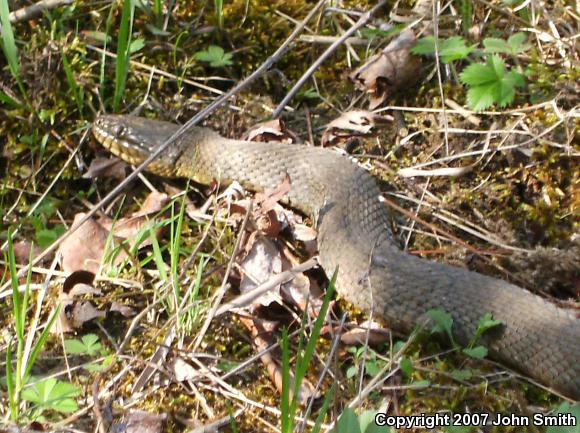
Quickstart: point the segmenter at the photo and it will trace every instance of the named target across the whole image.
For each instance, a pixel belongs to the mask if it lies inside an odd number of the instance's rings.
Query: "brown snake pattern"
[[[337,292],[357,307],[381,316],[393,329],[409,333],[423,320],[428,310],[438,308],[448,311],[453,317],[453,333],[459,343],[467,345],[477,328],[479,319],[488,312],[504,324],[483,337],[491,357],[574,399],[580,399],[580,320],[572,311],[564,310],[521,288],[501,280],[447,265],[429,261],[410,255],[397,248],[390,231],[388,211],[379,199],[380,191],[372,176],[345,157],[322,148],[274,143],[260,143],[229,140],[206,128],[194,128],[171,145],[148,169],[163,176],[188,177],[204,184],[218,178],[222,184],[236,180],[249,189],[262,190],[276,186],[289,174],[292,185],[287,200],[289,205],[315,217],[319,234],[318,241],[321,265],[327,274],[332,274],[338,266]],[[110,115],[98,117],[93,126],[93,131],[98,140],[113,153],[134,164],[138,164],[147,158],[154,149],[178,129],[174,124],[135,117]]]

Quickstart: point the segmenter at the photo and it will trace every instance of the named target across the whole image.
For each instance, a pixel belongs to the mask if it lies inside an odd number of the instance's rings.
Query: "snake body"
[[[344,156],[322,148],[276,143],[258,143],[227,139],[206,128],[194,128],[176,141],[149,166],[148,170],[166,176],[191,178],[198,182],[207,183],[217,178],[223,184],[236,180],[249,189],[259,191],[279,185],[288,174],[291,181],[291,189],[287,197],[288,205],[315,217],[321,266],[329,276],[338,268],[336,288],[340,295],[357,307],[382,317],[393,329],[409,334],[424,319],[427,311],[441,308],[453,316],[453,336],[460,344],[467,345],[474,335],[481,317],[487,312],[503,324],[481,337],[489,350],[490,357],[574,399],[580,399],[580,319],[571,311],[559,308],[522,288],[504,281],[452,266],[426,260],[407,254],[398,248],[390,231],[388,211],[379,199],[381,193],[373,177]],[[136,117],[107,115],[97,118],[92,127],[97,139],[114,154],[135,165],[144,161],[163,141],[177,131],[178,125]]]

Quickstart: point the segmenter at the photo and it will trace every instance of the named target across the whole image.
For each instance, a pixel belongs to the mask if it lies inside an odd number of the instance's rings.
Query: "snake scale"
[[[490,357],[576,400],[580,399],[580,320],[573,311],[561,309],[524,289],[504,281],[452,266],[426,260],[407,254],[398,248],[390,231],[388,211],[379,199],[381,193],[373,177],[346,157],[323,148],[267,142],[263,143],[230,140],[206,128],[194,128],[177,140],[149,166],[148,170],[164,176],[189,178],[206,184],[217,178],[223,184],[236,180],[249,189],[259,191],[279,185],[288,174],[292,183],[287,202],[290,206],[315,217],[321,266],[329,276],[338,267],[337,290],[340,295],[357,307],[382,317],[394,330],[409,333],[424,319],[426,311],[442,308],[453,316],[453,337],[465,346],[475,333],[480,317],[489,312],[504,324],[481,337],[489,349]],[[138,164],[146,159],[158,146],[178,129],[177,124],[123,115],[103,115],[93,123],[93,131],[97,139],[114,154],[131,163]]]

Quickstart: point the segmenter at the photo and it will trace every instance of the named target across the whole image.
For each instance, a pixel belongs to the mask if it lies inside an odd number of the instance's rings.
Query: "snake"
[[[489,358],[573,400],[580,400],[580,319],[575,311],[561,307],[521,287],[499,279],[447,264],[429,260],[407,253],[401,249],[391,229],[392,218],[382,198],[378,183],[370,173],[348,157],[326,148],[275,142],[254,142],[229,139],[208,128],[193,127],[173,141],[146,169],[152,173],[166,177],[185,177],[202,184],[218,181],[221,186],[236,181],[249,190],[262,191],[274,188],[289,178],[292,185],[283,203],[313,218],[317,232],[319,263],[328,276],[336,274],[335,288],[340,296],[357,308],[384,320],[392,330],[408,335],[424,323],[434,310],[442,310],[452,317],[452,336],[457,343],[467,348],[478,335],[477,344],[487,346]],[[100,115],[93,123],[92,130],[97,140],[113,154],[134,165],[140,164],[180,128],[173,123],[128,115]],[[482,317],[487,314],[502,323],[479,336],[478,329]]]

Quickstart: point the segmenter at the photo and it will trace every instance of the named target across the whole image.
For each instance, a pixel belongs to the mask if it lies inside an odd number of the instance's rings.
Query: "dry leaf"
[[[16,264],[24,265],[28,264],[30,256],[31,248],[32,247],[32,258],[37,256],[43,251],[36,246],[37,245],[32,246],[30,242],[26,241],[18,241],[13,243],[13,248],[15,260]],[[45,259],[39,264],[42,265],[47,263],[47,259]]]
[[[87,301],[83,301],[81,302],[74,302],[72,310],[69,315],[68,313],[68,318],[72,324],[73,328],[80,328],[83,324],[96,318],[102,318],[106,317],[106,313],[97,309],[91,302]]]
[[[115,157],[109,158],[97,157],[92,160],[86,172],[81,177],[92,179],[99,177],[104,178],[114,178],[120,180],[126,179],[126,169],[129,165],[122,160]]]
[[[122,421],[115,423],[110,427],[110,431],[116,433],[160,433],[167,419],[167,414],[152,414],[144,411],[136,410],[127,414],[123,417]]]
[[[267,190],[262,193],[256,194],[255,199],[256,204],[264,214],[265,213],[273,209],[274,209],[275,205],[283,199],[290,192],[291,188],[291,180],[287,173],[282,182],[275,187]]]
[[[240,283],[240,291],[243,293],[253,289],[258,285],[266,281],[274,275],[282,272],[282,262],[280,253],[275,243],[271,240],[264,236],[254,236],[250,249],[247,255],[240,263],[240,267],[243,272],[242,279]],[[271,295],[266,294],[253,301],[253,305],[267,305],[274,301]],[[279,286],[274,290],[279,291]]]
[[[267,142],[274,141],[289,144],[295,143],[299,141],[296,134],[286,128],[284,122],[279,119],[275,119],[266,122],[260,123],[252,127],[242,138],[245,140],[259,142]]]
[[[94,220],[90,219],[84,223],[60,245],[59,250],[62,256],[62,269],[66,272],[70,273],[80,270],[85,270],[96,274],[100,267],[108,237],[110,232]],[[75,225],[86,215],[83,213],[79,213],[75,215],[73,224]]]
[[[65,280],[62,287],[62,292],[68,294],[72,297],[74,295],[73,290],[75,286],[80,284],[87,285],[92,285],[95,278],[95,273],[88,271],[82,270],[78,270],[71,273]]]
[[[179,357],[175,357],[170,361],[169,366],[170,371],[174,374],[175,380],[179,382],[189,381],[201,376],[200,373],[192,366],[181,358]]]
[[[136,313],[134,309],[128,306],[115,301],[113,301],[109,309],[110,312],[117,312],[121,314],[122,316],[127,318],[135,316]]]
[[[358,88],[369,93],[370,99],[369,109],[374,109],[383,103],[392,91],[401,89],[406,85],[412,85],[419,79],[420,75],[421,60],[410,53],[410,49],[415,45],[416,37],[412,30],[405,30],[380,53],[370,58],[367,62],[352,73],[350,77]]]
[[[338,146],[345,149],[349,149],[358,137],[370,136],[376,133],[375,126],[386,123],[393,118],[382,116],[366,110],[352,110],[344,113],[336,119],[329,123],[322,137],[322,146]]]
[[[389,342],[391,338],[389,330],[384,328],[378,323],[365,321],[359,325],[356,325],[348,331],[341,335],[341,340],[344,344],[351,345],[355,345],[366,344],[367,340],[369,345],[376,346],[384,343]],[[368,341],[367,338],[367,333],[368,335]]]

